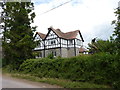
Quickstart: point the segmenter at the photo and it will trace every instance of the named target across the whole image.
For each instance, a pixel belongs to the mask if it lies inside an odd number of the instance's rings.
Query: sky
[[[106,40],[111,36],[114,30],[114,25],[111,25],[111,22],[116,19],[114,12],[116,7],[117,9],[119,0],[33,0],[35,6],[35,10],[36,16],[34,22],[35,23],[31,25],[33,25],[39,26],[37,28],[37,32],[40,32],[46,34],[48,31],[47,27],[48,28],[51,26],[56,29],[58,28],[62,30],[60,31],[67,32],[76,30],[80,30],[81,33],[85,42],[84,41],[84,45],[87,46],[88,42],[89,44],[93,38],[97,37],[97,39],[101,39]],[[63,4],[65,5],[63,5],[57,8],[54,7],[56,7],[60,5]],[[56,8],[54,9],[50,11],[48,10],[53,9],[51,8]],[[65,2],[70,2],[68,3]],[[67,3],[65,4],[63,3]],[[50,12],[47,12],[48,11]]]

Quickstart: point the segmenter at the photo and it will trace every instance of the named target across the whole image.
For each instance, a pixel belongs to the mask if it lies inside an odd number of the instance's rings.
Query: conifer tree
[[[114,30],[115,28],[113,35],[115,39],[116,40],[114,40],[116,44],[115,49],[116,47],[115,51],[116,49],[117,54],[120,54],[120,7],[118,7],[115,12],[117,19],[113,21],[112,20],[112,24],[114,24],[115,26]]]
[[[34,22],[35,14],[33,11],[34,7],[34,4],[31,2],[6,2],[4,5],[4,16],[5,14],[4,23],[5,24],[4,27],[3,37],[4,36],[2,47],[3,45],[4,55],[4,60],[6,60],[7,64],[12,64],[12,65],[14,69],[18,69],[19,65],[25,60],[33,57],[32,50],[33,50],[35,46],[35,41],[34,43],[33,36],[34,32],[36,29],[36,27],[32,27],[31,24],[32,23]]]

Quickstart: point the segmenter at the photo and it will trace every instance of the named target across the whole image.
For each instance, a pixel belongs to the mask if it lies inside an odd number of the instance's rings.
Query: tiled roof
[[[59,29],[55,29],[52,27],[48,28],[49,32],[51,29],[55,34],[56,32],[56,36],[57,34],[60,38],[69,39],[73,39],[77,38],[77,34],[79,33],[81,38],[82,38],[82,41],[84,41],[81,34],[79,30],[72,31],[70,32],[64,33]],[[48,36],[42,33],[38,32],[37,32],[43,40],[44,39],[47,37]]]
[[[72,31],[70,32],[64,33],[65,38],[68,39],[75,39],[76,38],[78,33],[79,33],[79,30],[74,30],[76,31]]]
[[[59,37],[64,38],[65,38],[63,31],[62,33],[60,29],[49,28],[47,29],[51,30],[59,36]]]
[[[80,46],[79,52],[82,53],[87,51],[85,48],[81,47]]]
[[[36,34],[37,34],[42,38],[40,39],[44,39],[46,36],[47,35],[39,32],[36,32]]]
[[[61,30],[59,29],[55,29],[51,27],[51,28],[48,29],[51,30],[55,32],[59,37],[67,39],[75,39],[77,35],[78,32],[79,34],[79,30],[69,32],[65,33],[61,32]]]

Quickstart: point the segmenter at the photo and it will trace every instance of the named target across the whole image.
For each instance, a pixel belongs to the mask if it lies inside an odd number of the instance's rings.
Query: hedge
[[[22,63],[19,70],[20,72],[29,73],[35,76],[40,77],[46,77],[55,78],[68,79],[73,81],[88,82],[99,84],[106,84],[110,85],[115,88],[120,88],[120,56],[114,55],[112,55],[108,53],[100,53],[98,54],[90,55],[76,56],[78,57],[68,58],[58,58],[52,59],[46,58],[34,59],[30,59],[26,60],[23,64]]]

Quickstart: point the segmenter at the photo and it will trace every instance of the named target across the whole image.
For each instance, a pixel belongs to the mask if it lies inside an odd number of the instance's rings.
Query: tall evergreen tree
[[[33,48],[34,50],[35,44],[33,38],[34,31],[36,30],[36,27],[32,27],[31,24],[32,23],[34,22],[35,14],[33,11],[34,6],[32,2],[6,2],[4,6],[4,14],[5,16],[4,21],[5,25],[3,34],[4,38],[2,46],[3,46],[4,54],[4,58],[7,62],[7,64],[12,64],[14,69],[17,69],[21,63],[25,60],[33,57],[32,52]]]
[[[117,19],[112,22],[113,25],[114,23],[115,27],[114,30],[115,28],[113,35],[114,37],[115,35],[115,40],[114,40],[116,44],[116,46],[115,46],[117,54],[120,54],[120,7],[118,7],[115,12]]]

